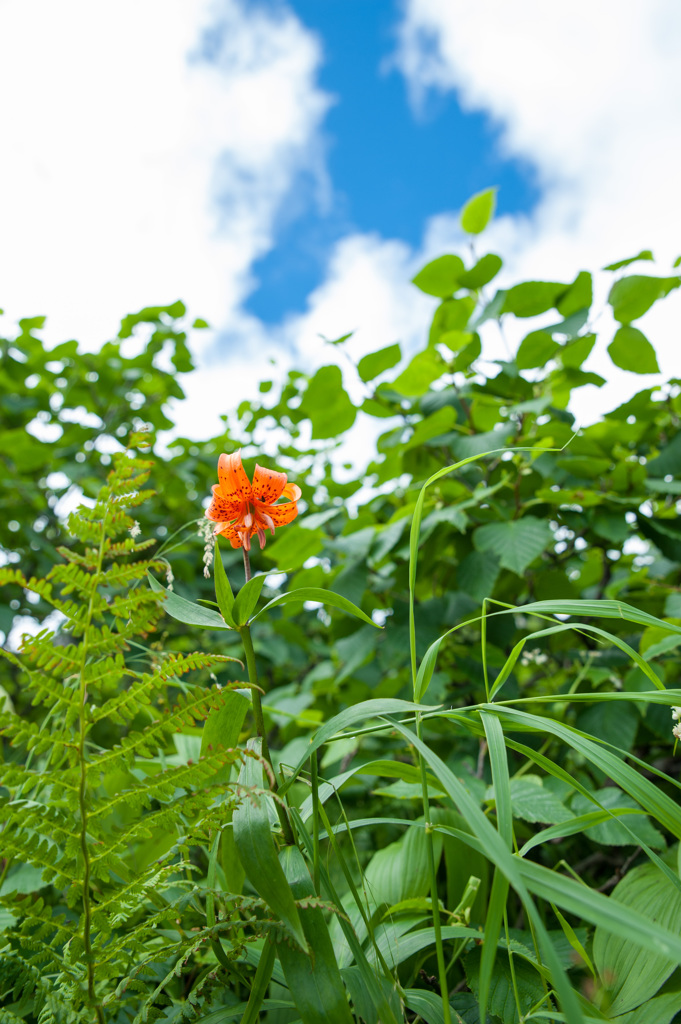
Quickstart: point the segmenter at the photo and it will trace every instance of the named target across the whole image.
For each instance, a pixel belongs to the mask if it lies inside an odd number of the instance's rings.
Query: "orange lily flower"
[[[250,550],[252,536],[257,533],[261,549],[266,545],[266,528],[274,535],[275,527],[285,525],[293,521],[298,514],[297,501],[301,496],[301,490],[297,485],[288,483],[286,474],[261,467],[256,464],[252,484],[243,468],[240,451],[229,455],[222,453],[218,461],[218,472],[219,484],[212,486],[213,498],[205,513],[206,517],[216,522],[214,533],[228,537],[233,548],[243,547],[246,551]],[[282,497],[288,499],[282,504],[275,504]]]

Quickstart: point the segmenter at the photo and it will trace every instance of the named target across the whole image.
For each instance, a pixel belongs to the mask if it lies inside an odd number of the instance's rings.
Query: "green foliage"
[[[681,887],[676,859],[681,832],[670,708],[681,704],[680,386],[676,379],[640,391],[577,434],[569,402],[579,388],[604,384],[586,360],[606,346],[614,364],[636,375],[657,372],[656,343],[632,323],[679,285],[679,276],[630,274],[629,265],[653,258],[646,250],[606,268],[617,332],[601,334],[592,275],[581,270],[572,282],[522,281],[494,293],[501,257],[445,254],[416,275],[415,286],[434,297],[432,326],[419,351],[390,345],[358,361],[267,381],[227,419],[223,435],[200,443],[179,437],[162,450],[155,435],[170,424],[166,405],[190,366],[180,304],[126,317],[118,340],[86,355],[73,343],[45,352],[38,322],[23,321],[16,337],[3,342],[2,549],[4,560],[0,629],[15,639],[21,614],[41,625],[52,609],[67,617],[58,631],[4,646],[3,819],[0,1008],[22,1020],[90,1020],[98,1006],[107,1021],[160,1019],[312,1021],[324,1013],[372,1022],[551,1019],[663,1023],[679,1012],[681,947],[672,915]],[[303,513],[253,556],[256,575],[243,587],[240,552],[224,548],[212,581],[203,575],[217,554],[200,519],[220,453],[242,447],[247,462],[275,437],[278,466],[303,490]],[[96,571],[105,507],[97,496],[112,453],[140,416],[149,422],[157,496],[135,507],[140,536],[133,539],[122,499],[108,513],[101,574]],[[366,467],[339,472],[339,448],[361,409],[378,437]],[[273,773],[254,736],[240,634],[248,622]],[[486,331],[499,329],[521,343],[496,365],[481,360]],[[493,189],[464,208],[463,230],[479,234],[493,214]],[[69,535],[63,506],[80,495],[99,504],[73,518]],[[209,686],[209,673],[231,655],[230,686]],[[85,954],[85,899],[89,898],[92,959]],[[163,346],[175,361],[173,374],[159,368]],[[283,808],[293,824],[295,844],[285,842]],[[121,453],[115,471],[136,461]]]

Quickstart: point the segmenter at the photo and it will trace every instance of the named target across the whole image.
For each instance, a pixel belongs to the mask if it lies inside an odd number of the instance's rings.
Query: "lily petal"
[[[295,502],[301,497],[302,493],[299,486],[291,483],[287,483],[280,496]]]
[[[276,527],[288,524],[294,520],[298,514],[298,510],[296,502],[289,502],[279,505],[270,505],[261,511],[266,513]]]
[[[218,476],[223,497],[228,501],[246,502],[252,499],[252,491],[248,477],[242,465],[240,451],[228,455],[221,454],[218,461]]]
[[[238,517],[241,507],[241,503],[237,501],[227,501],[223,496],[221,488],[217,485],[213,485],[213,498],[205,513],[206,517],[212,520],[228,522]]]
[[[282,495],[287,485],[287,478],[286,474],[265,468],[256,464],[253,479],[252,494],[255,499],[266,504],[273,504]]]

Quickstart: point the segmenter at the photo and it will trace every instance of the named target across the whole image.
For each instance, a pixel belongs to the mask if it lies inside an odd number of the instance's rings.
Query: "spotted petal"
[[[282,491],[281,496],[294,502],[300,499],[302,493],[299,486],[288,482]]]
[[[223,497],[222,488],[218,485],[212,485],[213,498],[205,513],[206,517],[217,522],[223,521],[228,522],[238,517],[241,506],[239,502],[235,501],[228,501]]]
[[[255,499],[265,504],[274,504],[284,491],[287,484],[287,478],[286,474],[265,468],[256,464],[253,479],[252,493]]]
[[[261,510],[269,516],[275,527],[282,526],[290,523],[298,516],[298,509],[295,501],[290,501],[285,503],[276,505],[261,506]]]
[[[245,502],[252,500],[252,491],[248,477],[242,465],[240,451],[229,455],[222,453],[218,461],[218,476],[223,497],[228,501]]]

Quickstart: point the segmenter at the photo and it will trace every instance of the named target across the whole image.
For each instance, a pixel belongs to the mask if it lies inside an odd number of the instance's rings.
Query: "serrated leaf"
[[[503,522],[485,524],[477,529],[474,534],[474,544],[478,551],[491,551],[498,555],[501,566],[509,569],[519,575],[552,543],[553,535],[548,523],[531,516],[526,516],[521,519]]]
[[[628,815],[623,819],[627,827],[613,819],[591,827],[585,830],[584,834],[597,843],[610,846],[633,846],[638,838],[653,849],[665,849],[665,842],[662,835],[644,814],[639,805],[629,795],[614,787],[609,787],[594,791],[594,796],[604,808],[609,810],[624,809],[641,809],[641,815]],[[579,795],[574,798],[571,805],[575,814],[580,815],[593,810],[594,806],[586,797]]]

